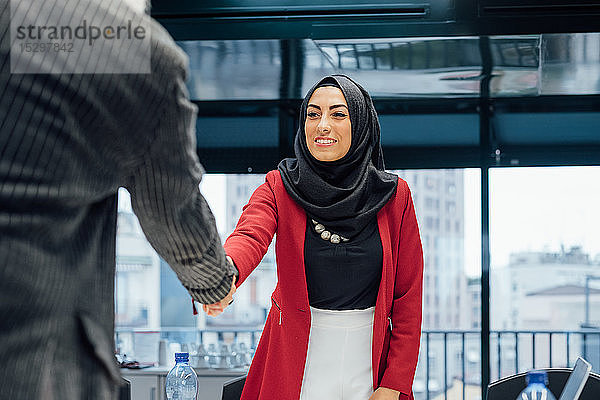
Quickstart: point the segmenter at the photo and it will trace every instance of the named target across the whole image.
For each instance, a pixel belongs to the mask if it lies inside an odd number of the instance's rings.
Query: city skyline
[[[510,253],[534,251],[560,252],[561,248],[580,247],[593,258],[600,256],[600,234],[598,230],[600,223],[600,167],[542,167],[492,169],[490,173],[490,248],[492,260],[492,268],[508,266]],[[516,226],[515,221],[525,221]]]
[[[531,251],[559,252],[562,246],[567,249],[578,245],[593,258],[600,257],[600,234],[593,229],[600,224],[600,167],[519,167],[513,168],[491,169],[490,174],[490,247],[492,268],[499,268],[508,266],[510,254]],[[468,277],[480,277],[481,263],[481,226],[480,169],[464,169],[464,270]],[[218,229],[222,236],[229,234],[226,230],[225,189],[225,174],[205,174],[201,185],[201,189],[216,217]],[[568,204],[572,192],[585,191],[574,202],[578,207],[573,220],[569,220],[570,214],[562,211],[556,215],[555,203]],[[547,216],[554,216],[552,220],[560,223],[562,234],[557,237]],[[528,221],[527,227],[516,230],[509,224],[516,220]],[[550,184],[559,182],[566,187],[562,192],[555,192]],[[540,204],[539,199],[543,195],[553,201]]]
[[[600,225],[600,212],[596,206],[600,200],[600,167],[557,167],[551,168],[523,168],[493,169],[490,173],[490,224],[491,272],[500,271],[508,267],[510,254],[541,252],[557,254],[574,247],[580,247],[582,252],[588,254],[594,265],[600,265],[600,244],[595,228]],[[464,179],[464,232],[462,264],[461,268],[467,278],[478,278],[480,274],[480,171],[476,169],[464,169],[462,175]],[[232,206],[226,197],[226,175],[205,174],[202,184],[202,191],[214,212],[217,225],[223,239],[233,230],[232,215],[227,215],[226,206]],[[133,254],[147,254],[150,259],[141,261],[135,257],[130,260],[120,257],[119,268],[148,268],[153,271],[150,275],[158,275],[158,259],[142,240]],[[131,214],[129,194],[124,190],[120,190],[119,209]],[[254,189],[250,188],[239,196],[234,206],[241,209]],[[402,172],[412,186],[415,199],[419,197],[419,189],[410,171]],[[447,267],[456,268],[452,259],[442,261],[442,268],[436,272],[442,280]],[[414,202],[418,215],[427,216],[424,198]],[[422,234],[428,230],[423,224],[426,219],[419,217]],[[129,307],[147,302],[140,300],[128,301]],[[158,320],[152,310],[146,317],[153,322]],[[134,227],[137,223],[122,221],[124,228],[133,223],[130,229],[140,229]],[[591,287],[600,287],[599,282],[593,281]],[[119,290],[127,290],[125,286],[119,285]],[[134,234],[128,241],[137,240]],[[427,290],[433,294],[433,287]],[[148,310],[156,309],[149,305]],[[134,291],[139,297],[140,291]]]
[[[595,228],[600,222],[595,204],[600,204],[600,188],[589,184],[600,180],[600,168],[521,168],[490,171],[490,244],[492,253],[491,278],[491,309],[492,329],[535,329],[539,322],[546,329],[578,329],[582,319],[581,275],[577,281],[570,278],[575,270],[595,273],[600,263],[594,248]],[[423,243],[425,262],[422,330],[465,329],[480,329],[481,291],[479,278],[481,244],[480,169],[462,169],[457,170],[411,170],[395,171],[407,181],[412,191]],[[261,184],[264,175],[228,175],[206,174],[200,187],[215,215],[218,230],[223,241],[231,231],[255,187]],[[237,294],[238,302],[215,321],[203,318],[197,329],[257,325],[270,305],[269,296],[275,283],[272,253],[265,258],[267,268],[258,268]],[[464,357],[459,336],[442,339],[433,335],[428,343],[430,388],[434,393],[440,390],[444,373],[454,376],[460,376]],[[131,299],[121,290],[120,295],[123,306],[132,305],[133,315],[147,315],[148,323],[160,316],[162,330],[166,303],[159,309],[148,300]],[[189,299],[174,277],[169,288],[163,286],[163,273],[169,270],[161,267],[160,299],[165,302],[165,292],[172,296],[170,310],[189,312]],[[476,384],[481,360],[477,357],[479,343],[477,334],[467,338],[465,381]],[[533,361],[527,354],[514,359],[510,340],[502,339],[502,366],[499,377],[511,373],[515,362],[519,362],[520,369],[529,367]],[[552,262],[566,252],[589,253],[593,262],[586,265],[566,265]],[[415,390],[422,396],[426,374],[422,354],[415,378]],[[510,266],[509,259],[517,260],[535,257],[537,252],[544,262]],[[122,191],[119,208],[131,213],[127,192]],[[549,311],[558,300],[566,305],[560,313]],[[567,358],[564,348],[556,352],[563,364]],[[598,292],[593,291],[592,306],[598,307]],[[125,218],[122,229],[135,229],[135,224],[127,224]],[[573,338],[573,345],[581,347],[580,338]],[[597,313],[591,313],[590,321],[597,322]],[[451,361],[446,365],[442,362],[445,353]],[[527,346],[527,339],[522,337],[519,346]],[[538,362],[547,363],[545,357],[536,356]],[[566,288],[577,293],[561,295]],[[127,290],[127,281],[123,279],[121,288]],[[585,355],[594,354],[596,350],[588,349]],[[571,358],[579,353],[572,348]],[[121,264],[128,262],[121,254]],[[545,279],[531,278],[541,274]],[[184,322],[177,317],[173,321]]]

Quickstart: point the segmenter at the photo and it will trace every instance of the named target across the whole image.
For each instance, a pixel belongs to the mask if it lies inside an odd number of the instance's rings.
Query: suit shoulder
[[[397,189],[398,190],[404,192],[410,192],[410,189],[407,182],[403,179],[399,177],[398,176]]]
[[[152,19],[149,23],[151,27],[152,52],[151,56],[152,74],[174,74],[182,76],[183,80],[187,80],[189,68],[189,59],[187,55],[175,42],[171,36],[162,25]]]
[[[410,195],[410,189],[406,181],[399,177],[398,176],[396,189],[394,194],[388,203],[393,203],[393,209],[404,209],[407,203],[407,200]]]
[[[280,183],[282,182],[280,171],[276,169],[277,170],[272,170],[267,173],[265,177],[265,182],[269,183],[272,187],[274,187]]]

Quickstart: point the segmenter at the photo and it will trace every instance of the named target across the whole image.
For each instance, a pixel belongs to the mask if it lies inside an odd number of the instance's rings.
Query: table
[[[165,389],[166,376],[172,367],[168,366],[161,366],[142,369],[121,369],[121,373],[123,377],[131,382],[131,400],[166,400]],[[199,386],[199,392],[197,400],[221,400],[223,383],[227,381],[247,374],[247,369],[214,369],[194,368],[198,376]]]

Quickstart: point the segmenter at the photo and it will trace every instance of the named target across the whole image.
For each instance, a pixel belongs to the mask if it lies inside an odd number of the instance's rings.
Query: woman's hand
[[[226,297],[219,302],[212,304],[206,305],[202,305],[203,311],[209,316],[217,316],[222,313],[227,306],[233,302],[233,296],[236,291],[236,287],[235,284],[236,280],[236,276],[234,276],[232,282],[230,291]],[[227,255],[227,260],[234,266],[233,260]]]
[[[388,388],[380,387],[378,388],[377,388],[373,394],[369,399],[370,400],[398,400],[399,398],[400,392]]]

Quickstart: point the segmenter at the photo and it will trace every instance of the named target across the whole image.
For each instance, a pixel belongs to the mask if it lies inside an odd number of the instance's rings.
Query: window
[[[429,229],[433,229],[434,227],[434,218],[432,217],[426,217],[425,224],[426,228]]]
[[[456,211],[456,203],[454,202],[446,202],[446,212],[451,215],[453,215]]]
[[[490,281],[491,331],[505,329],[520,332],[518,342],[519,360],[514,360],[515,338],[501,337],[500,352],[492,352],[492,380],[534,368],[573,366],[579,354],[590,361],[596,371],[600,369],[600,246],[597,228],[600,224],[600,167],[551,167],[547,168],[507,168],[490,170],[490,234],[491,268]],[[549,332],[535,335],[536,352],[533,359],[531,331]],[[586,291],[586,278],[590,287],[587,297],[590,305],[589,314],[585,313]],[[595,333],[584,335],[583,331],[587,326]],[[571,332],[567,346],[565,331]],[[554,332],[550,352],[550,332]]]
[[[435,189],[437,186],[437,179],[433,178],[435,177],[428,176],[426,179],[426,185],[428,189]]]
[[[447,170],[425,170],[393,171],[402,177],[409,173],[414,182],[422,182],[426,185],[410,187],[414,198],[420,196],[424,200],[422,204],[414,202],[424,250],[425,267],[423,290],[424,290],[423,341],[421,347],[423,353],[426,349],[427,338],[430,348],[430,354],[444,354],[444,336],[433,332],[452,330],[456,332],[471,329],[479,329],[481,308],[479,300],[471,302],[471,293],[466,289],[468,281],[473,280],[477,281],[476,288],[480,287],[480,229],[479,215],[480,177],[479,170],[454,169],[451,173]],[[448,363],[446,372],[443,363],[430,360],[429,371],[429,386],[432,398],[444,397],[444,373],[459,380],[463,372],[462,363]],[[479,377],[480,362],[477,350],[470,364],[465,357],[465,382],[476,391]],[[423,355],[418,366],[414,385],[415,399],[426,399],[426,394],[424,390],[427,373]],[[462,349],[462,333],[446,335],[446,343],[449,359],[453,357],[463,360]],[[479,349],[480,334],[464,334],[466,348]],[[438,181],[442,189],[451,184],[455,187],[454,191],[438,190]],[[456,209],[464,208],[465,214],[456,214]],[[452,215],[448,214],[449,210],[453,210]],[[455,230],[456,225],[461,229]]]
[[[270,295],[275,285],[274,260],[274,252],[270,249],[247,283],[238,290],[235,302],[218,318],[206,317],[202,312],[193,317],[190,297],[168,265],[159,257],[146,240],[141,229],[133,229],[140,224],[131,210],[129,194],[122,188],[119,193],[119,205],[117,245],[117,267],[115,295],[116,325],[117,332],[132,332],[136,330],[162,330],[164,337],[180,342],[192,341],[196,338],[195,331],[209,328],[216,329],[225,325],[239,329],[258,329],[263,323],[270,304]],[[202,191],[213,211],[223,241],[234,227],[249,197],[246,193],[252,193],[264,180],[264,175],[215,175],[205,174],[202,183]],[[123,339],[130,343],[125,342],[123,352],[132,351],[131,345],[132,339]],[[187,335],[180,334],[182,329],[190,330]]]
[[[393,171],[403,178],[408,173],[407,182],[414,182],[411,187],[424,251],[425,268],[424,279],[423,329],[425,333],[440,329],[458,331],[470,329],[478,324],[480,305],[469,300],[472,294],[465,289],[470,278],[479,280],[479,208],[473,205],[473,198],[478,199],[479,187],[479,170],[456,170],[451,175],[443,170]],[[119,235],[118,259],[120,264],[117,274],[117,330],[124,331],[135,329],[162,330],[162,335],[173,341],[191,341],[194,336],[182,336],[182,331],[195,331],[245,329],[260,329],[271,304],[270,295],[276,283],[274,251],[270,249],[260,265],[237,292],[235,302],[219,317],[192,316],[190,299],[172,271],[148,245],[140,230],[134,246],[125,246],[126,237]],[[254,189],[264,182],[264,175],[217,175],[205,174],[202,191],[213,211],[223,241],[233,230],[242,211]],[[437,393],[443,393],[443,363],[435,361],[427,372],[425,363],[420,363],[415,380],[415,397],[421,399],[426,394],[423,390],[426,375],[438,383]],[[147,255],[147,262],[133,272],[126,272],[125,263],[130,252],[143,252]],[[447,335],[449,357],[462,357],[462,334]],[[436,187],[437,182],[451,183],[458,189],[453,193],[444,190],[434,191],[425,186],[419,187],[417,182],[428,182],[427,186]],[[444,336],[432,333],[430,337],[431,350],[443,354]],[[130,209],[120,212],[119,223],[124,226],[136,220]],[[446,216],[447,204],[454,204],[458,208],[468,210],[464,215]],[[464,334],[467,347],[478,346],[479,334]],[[461,376],[463,367],[459,365],[449,367],[448,376]],[[476,385],[475,375],[465,377],[468,384]],[[455,222],[461,230],[451,229]],[[125,191],[121,201],[127,204]],[[423,198],[423,204],[418,203],[417,198]],[[439,229],[442,222],[446,230]],[[138,289],[134,282],[142,287]]]
[[[439,209],[439,199],[435,199],[430,197],[427,197],[425,201],[425,205],[428,210],[435,210]]]

